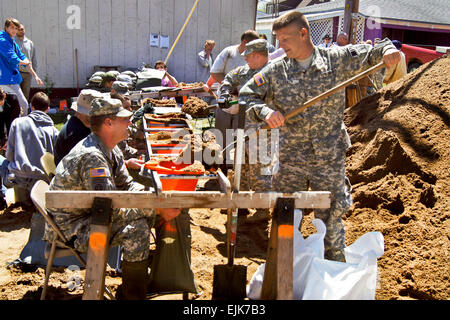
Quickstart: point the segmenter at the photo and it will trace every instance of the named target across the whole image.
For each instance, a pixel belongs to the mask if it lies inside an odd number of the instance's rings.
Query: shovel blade
[[[216,300],[243,300],[246,296],[247,268],[248,267],[241,265],[215,265],[214,268],[213,287],[212,298]]]

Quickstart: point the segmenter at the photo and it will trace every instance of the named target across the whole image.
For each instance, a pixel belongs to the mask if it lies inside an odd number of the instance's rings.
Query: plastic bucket
[[[176,191],[195,191],[199,179],[174,179],[161,179],[162,187],[163,191],[175,190]],[[159,166],[176,170],[183,169],[191,164],[176,164],[171,161],[163,161],[159,163]],[[166,174],[168,172],[161,172],[156,168],[157,173]]]

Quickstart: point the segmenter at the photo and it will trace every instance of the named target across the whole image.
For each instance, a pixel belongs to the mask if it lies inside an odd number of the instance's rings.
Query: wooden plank
[[[80,7],[81,15],[81,28],[72,31],[73,41],[73,52],[77,48],[78,62],[78,82],[79,90],[82,90],[87,82],[88,73],[87,60],[90,54],[87,50],[86,44],[87,32],[87,2],[83,0],[72,0],[72,4]],[[77,88],[77,77],[75,65],[75,57],[74,55],[73,87]]]
[[[126,68],[135,68],[138,66],[137,51],[137,47],[139,46],[137,36],[137,19],[138,15],[137,10],[137,0],[125,0],[125,15],[123,20],[122,18],[122,27],[125,31],[124,48],[124,57],[122,66]]]
[[[59,36],[58,43],[64,44],[56,48],[56,53],[59,57],[60,64],[58,69],[60,78],[59,82],[59,86],[64,87],[76,87],[76,83],[74,83],[75,65],[74,61],[73,38],[73,31],[68,28],[66,24],[68,16],[66,11],[69,6],[73,4],[71,0],[59,0],[58,16],[58,20]]]
[[[46,22],[45,16],[46,14],[44,4],[42,1],[31,1],[30,6],[30,10],[32,13],[31,20],[27,22],[28,27],[27,32],[29,28],[32,33],[33,38],[30,38],[33,42],[36,50],[36,54],[38,66],[37,73],[43,82],[46,76],[47,75],[53,79],[53,71],[48,72],[47,67],[47,36],[44,31]],[[31,84],[36,85],[33,80]],[[45,82],[43,87],[45,88]]]
[[[237,193],[232,193],[230,197],[225,194],[219,192],[211,191],[197,192],[199,191],[186,192],[168,191],[161,193],[158,197],[155,193],[143,191],[136,192],[130,191],[49,191],[45,193],[48,208],[90,208],[95,197],[105,197],[113,199],[113,208],[128,208],[132,204],[132,208],[149,208],[153,207],[164,208],[273,208],[277,198],[284,197],[290,197],[295,198],[295,208],[318,208],[322,209],[330,207],[330,192],[324,191],[306,191],[289,194],[274,192],[260,193],[256,193],[249,191],[244,191]]]
[[[162,35],[171,36],[173,25],[173,8],[174,4],[173,1],[165,1],[163,5],[162,0],[155,0],[150,2],[150,9],[149,13],[150,19],[149,33],[146,42],[150,52],[149,58],[144,61],[149,64],[153,67],[155,62],[160,59],[164,61],[165,57],[162,52],[168,53],[170,49],[161,49],[158,43],[158,47],[150,47],[149,40],[150,34],[157,34]]]
[[[26,37],[32,40],[32,30],[30,25],[31,19],[31,6],[30,1],[32,0],[16,0],[17,11],[16,18],[25,26],[26,32]],[[4,20],[1,20],[2,25],[3,27],[3,24]]]
[[[196,58],[197,53],[198,31],[198,12],[201,0],[199,1],[184,31],[185,45],[184,50],[185,60],[183,81],[190,83],[197,81],[195,76],[197,63]],[[192,0],[187,3],[186,17],[188,16],[196,0]]]
[[[4,0],[3,0],[2,13],[4,17],[4,18],[1,22],[1,27],[3,30],[4,26],[4,21],[8,18],[12,17],[13,18],[17,18],[17,5],[16,1]]]
[[[125,66],[125,38],[128,37],[126,26],[127,15],[126,4],[123,0],[112,0],[111,21],[111,28],[110,33],[112,38],[111,49],[112,61],[112,65],[116,65]]]
[[[293,300],[293,239],[294,203],[293,199],[279,198],[275,207],[273,219],[277,219],[277,254],[276,258],[277,270],[276,276],[277,280],[277,300]]]
[[[86,78],[80,79],[80,83],[87,84],[88,78],[93,74],[93,70],[94,65],[101,65],[100,52],[100,32],[99,11],[100,13],[99,4],[99,0],[90,0],[86,2],[86,38],[85,42],[86,52],[86,58],[85,62],[86,66]]]
[[[221,4],[220,27],[220,36],[222,49],[228,46],[238,44],[240,43],[240,39],[236,38],[236,39],[232,37],[232,20],[233,14],[231,2],[227,0],[222,0]]]
[[[45,14],[45,20],[41,17],[35,17],[44,20],[44,27],[41,32],[45,35],[46,59],[46,65],[47,73],[52,81],[55,83],[55,87],[61,87],[61,76],[60,74],[61,66],[59,49],[60,45],[59,36],[60,30],[58,14],[59,14],[59,4],[58,0],[44,0]]]
[[[117,46],[116,40],[113,36],[112,27],[112,0],[99,0],[99,13],[97,18],[99,21],[99,38],[100,52],[99,50],[100,58],[100,65],[114,65],[113,60],[113,42]]]
[[[137,44],[137,65],[133,67],[140,67],[144,63],[149,63],[148,60],[150,56],[150,47],[149,43],[150,29],[150,18],[149,11],[150,6],[149,1],[145,0],[138,0],[137,5]]]
[[[277,259],[278,251],[277,253],[278,245],[277,247],[278,237],[278,224],[276,219],[272,219],[271,229],[268,246],[262,287],[261,292],[261,300],[275,300],[277,296]]]
[[[108,255],[111,224],[111,203],[110,199],[100,198],[96,198],[92,207],[93,214],[91,218],[89,244],[86,265],[86,271],[83,300],[102,300],[103,298],[105,285],[105,274]]]
[[[222,44],[222,40],[220,36],[220,26],[218,22],[220,18],[221,14],[221,0],[211,0],[209,9],[208,30],[208,38],[216,41],[215,48],[213,51],[215,58],[219,54],[224,47]]]
[[[262,288],[261,293],[261,299],[266,300],[293,300],[293,241],[294,203],[293,199],[285,198],[278,198],[274,209],[265,268]]]
[[[185,48],[187,43],[186,38],[185,30],[179,39],[167,63],[168,72],[174,76],[179,82],[184,81],[185,76],[184,72],[186,57],[186,53]],[[169,50],[170,51],[184,24],[192,6],[193,5],[189,6],[187,2],[191,2],[193,0],[189,0],[185,1],[180,1],[176,2],[175,10],[173,14],[174,18],[173,36],[170,41]],[[167,57],[168,51],[166,55]]]

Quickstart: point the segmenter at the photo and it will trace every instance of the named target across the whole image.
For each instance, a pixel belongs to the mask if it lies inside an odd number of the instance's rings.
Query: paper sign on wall
[[[158,47],[159,45],[159,34],[151,34],[150,37],[150,46],[153,47]]]
[[[165,48],[165,49],[169,48],[169,36],[165,36],[161,35],[160,38],[160,48]]]

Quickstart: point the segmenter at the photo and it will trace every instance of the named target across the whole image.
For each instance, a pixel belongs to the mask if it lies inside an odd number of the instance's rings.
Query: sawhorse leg
[[[111,223],[112,200],[107,198],[94,198],[92,209],[89,244],[86,266],[86,273],[83,300],[102,300],[104,295],[105,287],[105,274],[108,255]]]
[[[261,295],[261,299],[266,300],[293,300],[293,243],[294,199],[286,198],[278,198],[274,209],[265,270]]]

